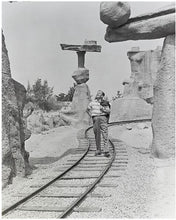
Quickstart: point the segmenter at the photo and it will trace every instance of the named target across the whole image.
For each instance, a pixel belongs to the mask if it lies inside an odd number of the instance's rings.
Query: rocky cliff
[[[25,133],[23,119],[23,110],[25,102],[26,96],[26,91],[25,87],[16,81],[12,79],[11,75],[10,64],[8,54],[5,43],[5,38],[2,32],[2,182],[4,187],[10,182],[11,182],[13,177],[17,175],[22,177],[30,173],[31,171],[28,161],[29,154],[25,150]]]

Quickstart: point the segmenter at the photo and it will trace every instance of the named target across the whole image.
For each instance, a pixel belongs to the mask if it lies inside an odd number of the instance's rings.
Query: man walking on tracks
[[[101,155],[101,133],[102,133],[104,144],[104,156],[108,157],[110,156],[109,152],[108,139],[108,123],[110,112],[110,106],[109,102],[104,99],[105,95],[105,94],[103,91],[99,90],[98,91],[96,95],[95,100],[89,103],[87,110],[88,114],[91,115],[93,122],[93,130],[95,135],[96,145],[97,150],[96,151],[95,156]]]

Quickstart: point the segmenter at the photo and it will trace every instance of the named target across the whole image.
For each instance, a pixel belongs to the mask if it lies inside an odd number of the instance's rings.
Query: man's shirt
[[[94,116],[98,116],[103,115],[103,116],[107,114],[108,113],[106,113],[101,110],[101,106],[99,102],[95,99],[94,101],[93,99],[93,101],[89,103],[88,108],[88,109],[91,113],[92,118]]]

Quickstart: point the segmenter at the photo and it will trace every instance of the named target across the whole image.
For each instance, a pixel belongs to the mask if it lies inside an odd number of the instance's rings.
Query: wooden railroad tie
[[[67,187],[68,188],[77,188],[81,187],[79,188],[84,187],[88,187],[91,185],[89,184],[82,184],[80,185],[76,184],[72,184],[66,183],[68,184],[58,183],[54,183],[50,186],[54,187],[63,188]],[[43,186],[42,184],[34,184],[36,185],[31,185],[30,188],[39,188]]]
[[[104,163],[100,162],[102,163],[95,162],[83,163],[83,162],[78,164],[83,165],[107,165],[109,163]],[[68,164],[63,164],[66,165],[73,165],[75,163],[66,163]]]
[[[96,186],[98,187],[112,187],[113,188],[118,187],[118,184],[105,184],[101,183]]]
[[[96,176],[71,176],[63,177],[60,179],[64,180],[75,179],[95,179],[99,177],[99,175],[94,175]]]
[[[77,198],[81,196],[83,194],[69,193],[57,193],[57,192],[54,194],[48,193],[43,193],[45,192],[41,193],[38,195],[36,196],[39,197],[46,198],[44,197],[51,198],[49,197],[54,198]],[[99,198],[104,198],[111,197],[111,194],[104,194],[92,193],[87,195],[88,197]],[[15,197],[24,197],[28,196],[28,194],[24,193],[20,193],[14,196]]]
[[[107,166],[103,165],[105,166],[94,165],[82,164],[83,165],[78,165],[80,166],[75,168],[100,168],[101,167],[103,169]]]
[[[65,207],[51,206],[31,206],[23,205],[25,206],[18,207],[17,210],[24,211],[35,211],[50,212],[64,212],[69,207]],[[100,212],[102,209],[98,207],[75,207],[74,210],[76,212]]]

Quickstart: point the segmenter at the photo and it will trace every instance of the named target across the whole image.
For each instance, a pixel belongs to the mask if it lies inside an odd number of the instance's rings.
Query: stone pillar
[[[72,112],[75,112],[75,116],[77,120],[77,125],[89,125],[90,123],[90,118],[86,111],[87,109],[87,107],[91,100],[90,91],[88,86],[86,83],[89,79],[89,70],[84,67],[85,53],[87,52],[83,51],[82,51],[77,52],[78,58],[78,69],[72,74],[72,78],[76,81],[77,85],[75,87],[75,91],[73,97],[71,109]]]
[[[154,101],[153,110],[152,125],[153,133],[152,152],[154,156],[160,158],[164,158],[175,157],[175,104],[174,106],[175,100],[175,35],[170,35],[165,38],[163,46],[160,65],[156,80],[154,86]]]
[[[61,48],[64,50],[69,50],[76,51],[78,58],[78,69],[72,73],[72,78],[76,81],[77,85],[75,87],[75,91],[73,97],[72,103],[71,110],[70,112],[74,114],[74,119],[77,119],[75,120],[70,120],[72,124],[77,125],[82,125],[80,126],[86,125],[86,126],[90,124],[90,117],[86,112],[88,104],[89,104],[91,100],[90,91],[87,84],[86,83],[89,79],[89,70],[85,68],[84,64],[85,62],[85,56],[86,52],[101,52],[101,47],[99,44],[98,46],[96,41],[85,41],[83,45],[73,45],[61,44]],[[61,116],[64,117],[64,116],[65,115]]]

